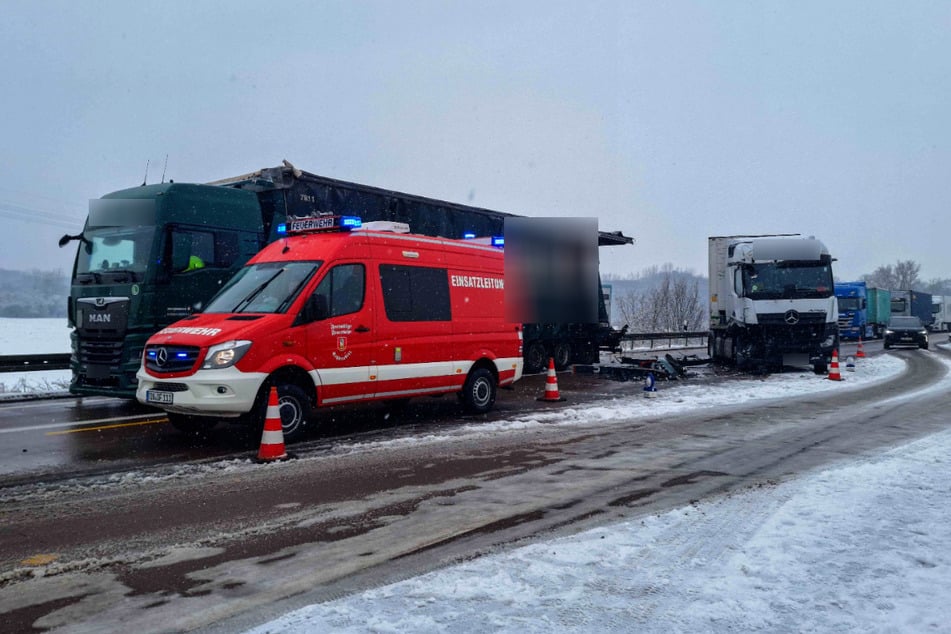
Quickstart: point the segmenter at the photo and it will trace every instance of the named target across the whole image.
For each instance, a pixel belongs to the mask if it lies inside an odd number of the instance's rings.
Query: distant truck
[[[891,315],[891,291],[867,286],[866,281],[835,283],[835,293],[838,305],[838,314],[839,336],[843,339],[876,338],[881,337]]]
[[[891,316],[916,316],[926,328],[931,328],[935,320],[932,297],[930,293],[912,290],[892,290],[891,295]]]
[[[67,312],[72,344],[70,393],[81,395],[99,395],[134,398],[145,342],[150,336],[171,323],[197,312],[262,247],[284,237],[278,230],[291,218],[323,213],[360,216],[364,222],[385,221],[408,223],[417,234],[450,238],[504,236],[504,220],[515,215],[328,178],[304,172],[286,164],[207,184],[165,183],[135,187],[113,192],[91,202],[88,216],[81,234],[62,236],[60,247],[78,240]],[[617,348],[623,332],[611,328],[603,302],[599,302],[597,323],[524,324],[525,372],[541,370],[551,356],[560,368],[570,363],[596,363],[600,350]],[[632,244],[632,239],[619,233],[598,232],[598,246]]]
[[[753,369],[780,368],[785,365],[811,365],[816,373],[825,373],[838,343],[838,314],[832,271],[832,258],[824,243],[814,238],[803,238],[795,234],[765,236],[729,236],[709,238],[710,321],[709,352],[714,360],[734,363],[738,368]]]
[[[943,331],[951,331],[951,296],[937,295],[932,295],[934,321],[932,327],[934,330]]]

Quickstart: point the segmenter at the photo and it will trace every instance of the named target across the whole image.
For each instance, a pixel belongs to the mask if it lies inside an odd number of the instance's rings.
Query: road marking
[[[117,417],[101,419],[89,421],[80,421],[57,423],[0,429],[0,434],[29,431],[38,431],[50,429],[57,429],[77,426],[78,425],[94,425],[105,424],[122,421],[134,421],[145,418],[155,422],[165,421],[166,418],[156,419],[154,414],[144,414],[144,415]],[[143,422],[139,424],[147,424]]]
[[[67,397],[62,399],[38,399],[25,402],[14,400],[0,400],[0,407],[5,411],[39,408],[48,408],[52,406],[59,406],[62,401],[70,400]],[[73,400],[80,401],[85,405],[115,402],[115,398],[99,397],[77,397]]]
[[[163,423],[167,422],[167,418],[156,419],[136,422],[120,423],[108,425],[102,425],[94,427],[85,427],[60,431],[46,432],[48,436],[69,434],[73,433],[104,430],[135,426]]]

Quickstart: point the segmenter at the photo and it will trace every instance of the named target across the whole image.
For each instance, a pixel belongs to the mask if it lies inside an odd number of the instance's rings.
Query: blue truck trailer
[[[834,287],[838,305],[838,318],[840,339],[880,338],[891,315],[891,291],[867,286],[866,281],[852,282],[836,283]]]
[[[891,315],[915,316],[918,317],[926,328],[931,328],[935,318],[933,308],[932,294],[919,291],[909,290],[893,290],[891,293]]]

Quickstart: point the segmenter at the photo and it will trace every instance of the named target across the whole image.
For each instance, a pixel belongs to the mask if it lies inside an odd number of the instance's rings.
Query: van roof
[[[418,249],[427,249],[446,252],[468,253],[502,257],[504,253],[501,249],[472,241],[412,234],[397,233],[386,231],[362,230],[358,231],[329,232],[293,235],[278,240],[270,244],[252,258],[250,263],[274,261],[313,260],[325,260],[334,258],[344,249],[355,244],[388,243],[401,244]]]

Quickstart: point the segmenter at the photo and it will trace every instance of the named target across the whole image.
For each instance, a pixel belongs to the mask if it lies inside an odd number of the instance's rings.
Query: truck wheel
[[[281,419],[282,431],[285,442],[294,442],[302,437],[310,421],[313,408],[305,390],[293,383],[277,383],[278,399],[278,405]],[[269,380],[262,387],[253,409],[248,415],[252,428],[256,432],[263,431],[267,411],[270,389],[273,384]]]
[[[218,420],[213,418],[193,416],[168,412],[166,414],[172,427],[185,434],[197,436],[205,435],[217,425]]]
[[[556,370],[563,371],[569,366],[571,358],[571,350],[569,344],[562,342],[558,342],[553,347],[552,356]]]
[[[487,368],[481,367],[471,371],[464,385],[462,393],[464,403],[469,410],[475,413],[485,413],[491,409],[496,399],[497,387],[493,374]]]
[[[826,374],[828,370],[828,367],[826,363],[813,363],[813,370],[815,374],[820,375]]]
[[[529,344],[524,355],[524,366],[523,371],[527,374],[537,373],[543,369],[547,360],[545,349],[541,343],[536,341]]]

